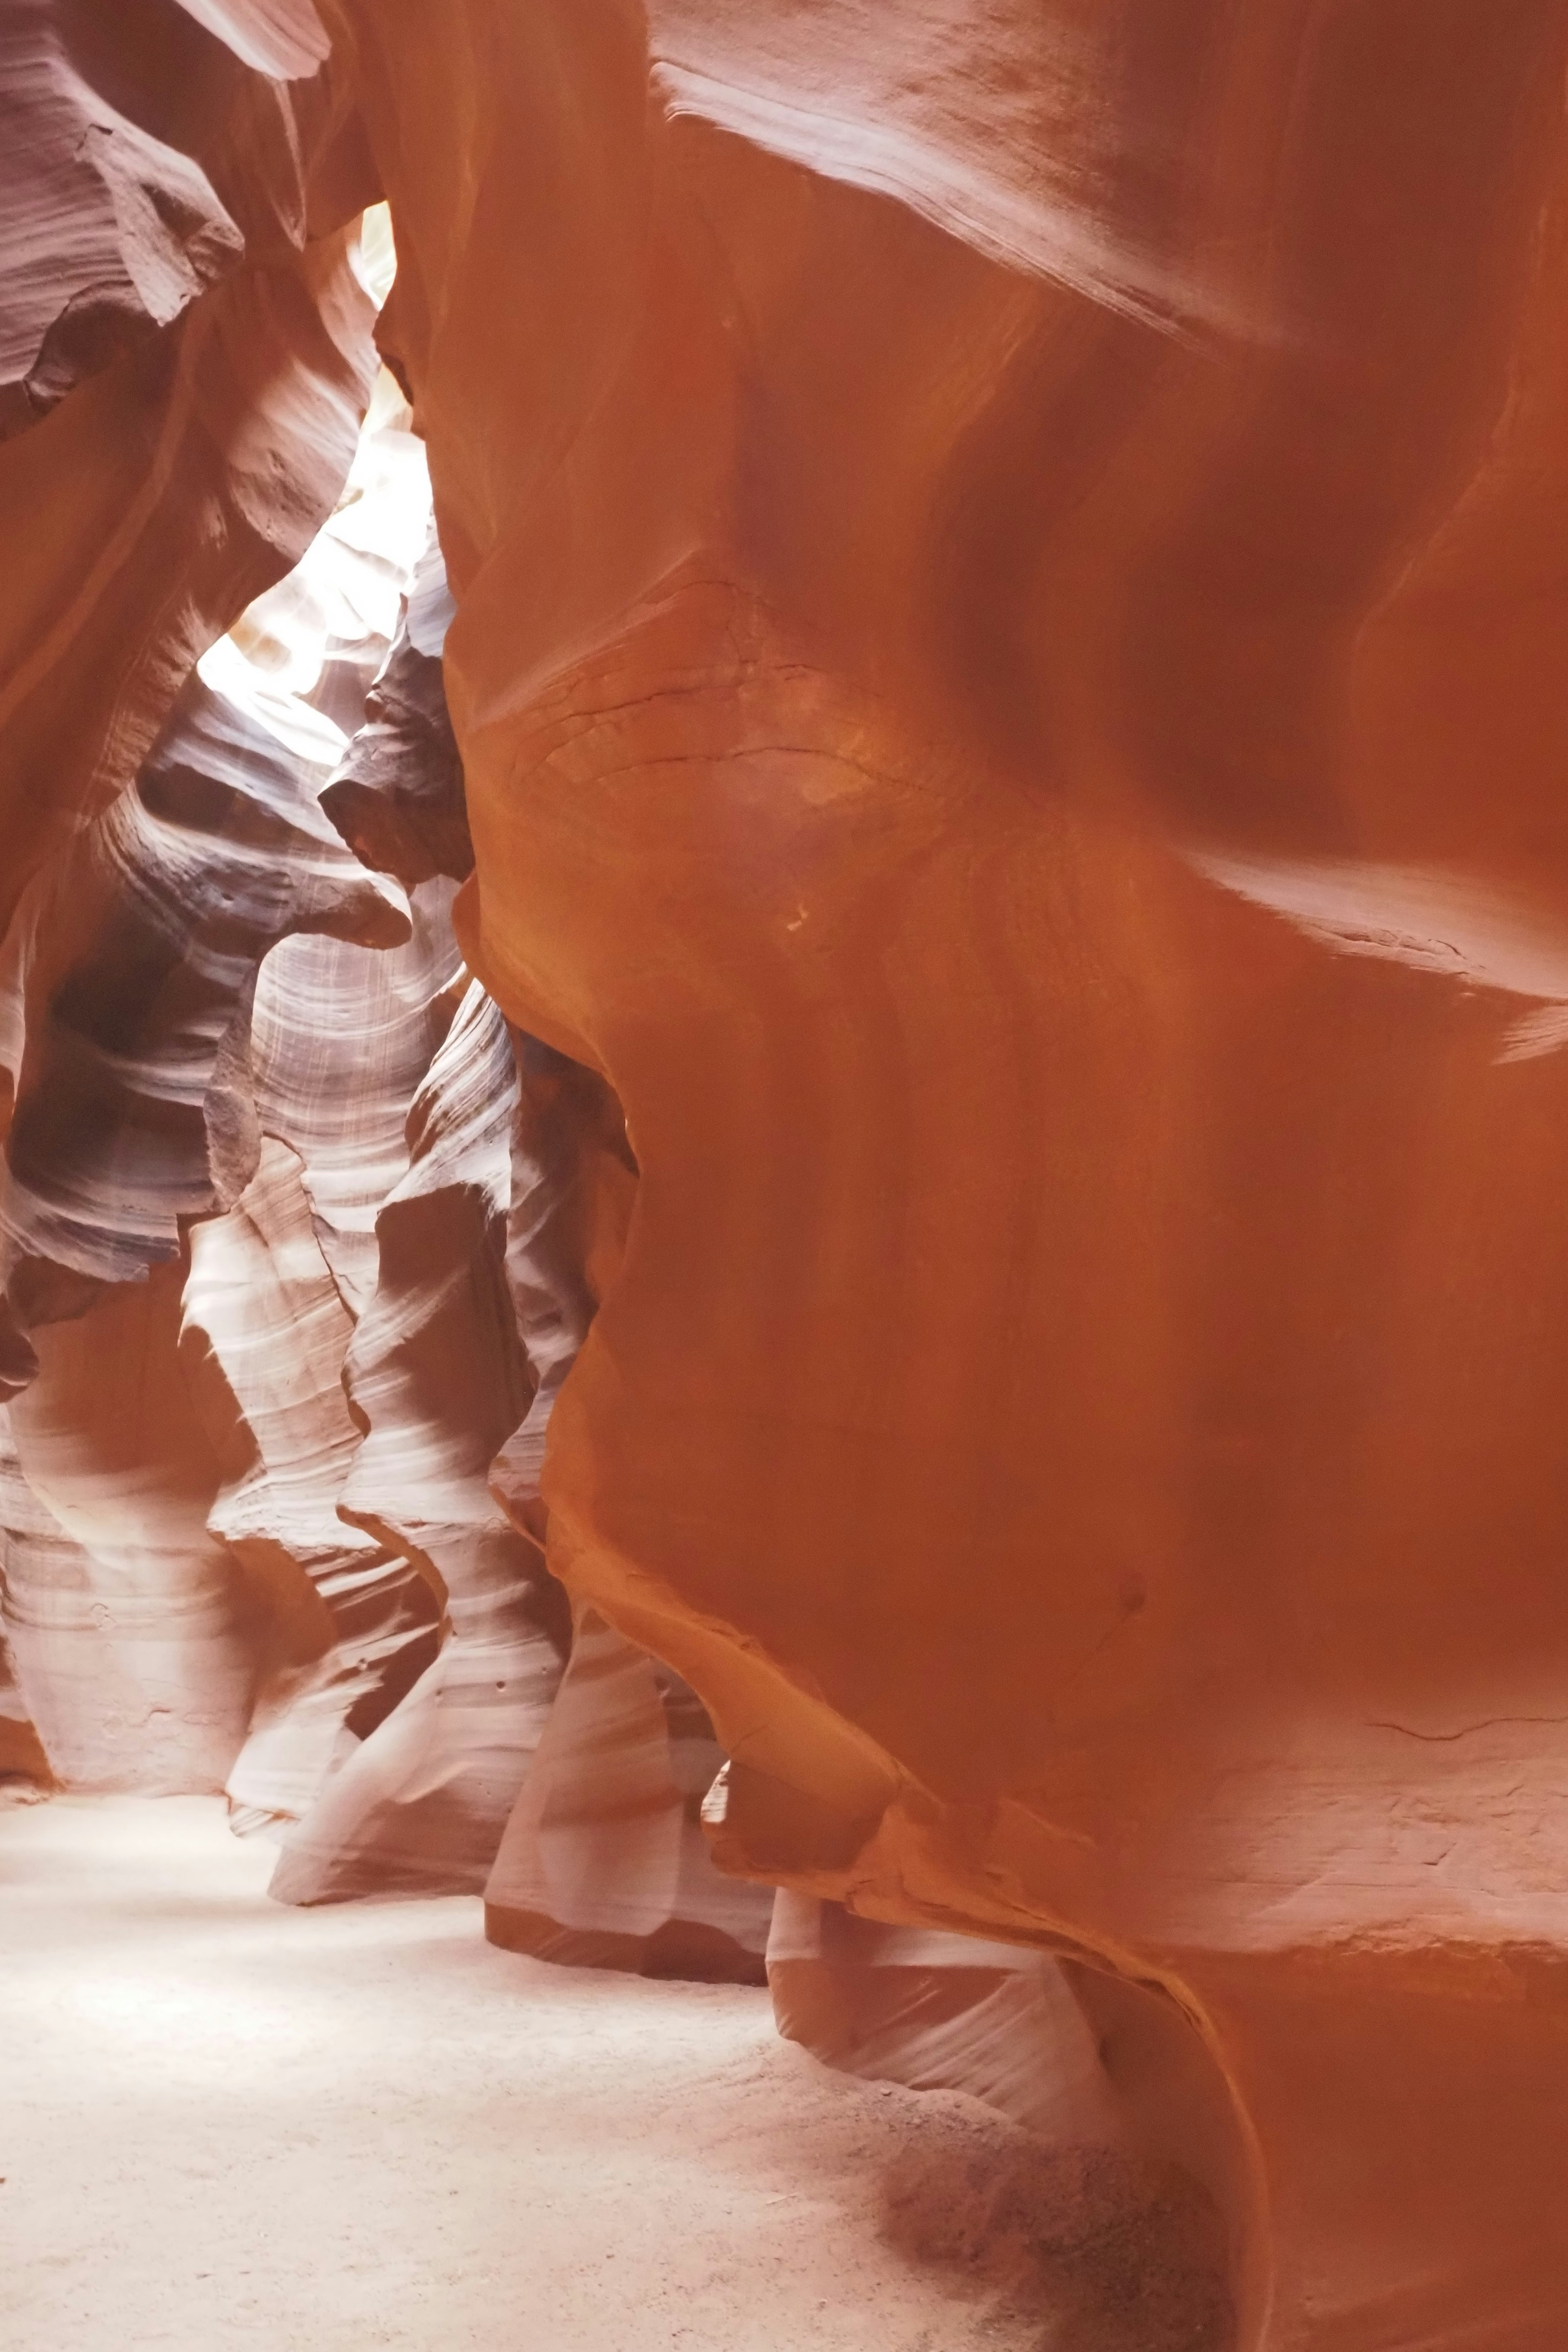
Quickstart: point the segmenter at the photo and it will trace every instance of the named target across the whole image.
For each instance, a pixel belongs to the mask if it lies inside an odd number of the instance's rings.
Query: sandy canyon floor
[[[0,2241],[6,2352],[1036,2352],[1149,2344],[1133,2309],[1116,2307],[1127,2249],[1107,2241],[1045,2252],[1031,2238],[1028,2148],[1018,2133],[971,2101],[847,2082],[776,2039],[765,1994],[556,1969],[486,1946],[477,1901],[457,1899],[289,1911],[265,1898],[273,1850],[232,1839],[218,1801],[110,1799],[0,1806]]]

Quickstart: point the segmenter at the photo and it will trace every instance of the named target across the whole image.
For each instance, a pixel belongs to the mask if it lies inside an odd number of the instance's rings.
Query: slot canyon
[[[0,58],[0,2345],[34,2352],[1561,2352],[1568,2343],[1568,5],[1542,0],[5,0]]]

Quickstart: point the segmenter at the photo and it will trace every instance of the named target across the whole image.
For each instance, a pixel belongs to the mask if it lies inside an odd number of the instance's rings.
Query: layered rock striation
[[[517,1947],[624,1968],[761,1979],[771,1895],[717,1877],[696,1814],[720,1758],[696,1697],[624,1643],[626,1675],[660,1677],[672,1727],[634,1786],[621,1769],[625,1706],[579,1669],[526,1809],[521,1801],[574,1642],[569,1603],[544,1565],[539,1475],[551,1406],[619,1258],[637,1175],[618,1107],[600,1079],[513,1030],[464,968],[449,919],[453,887],[473,866],[440,654],[451,611],[421,447],[394,379],[380,376],[331,512],[296,565],[200,656],[133,780],[39,866],[6,934],[5,1046],[11,1108],[1,1192],[10,1449],[0,1465],[5,1674],[0,1771],[81,1790],[226,1788],[237,1828],[281,1843],[272,1891],[288,1902],[500,1886],[492,1916]],[[544,1840],[547,1884],[516,1902],[544,1798],[577,1825]],[[598,1948],[590,1932],[631,1881],[640,1932]],[[354,261],[370,292],[384,291],[391,246],[373,217]],[[616,1637],[587,1629],[585,1659]]]
[[[7,1188],[14,1673],[56,1772],[102,1784],[125,1769],[123,1687],[152,1695],[132,1736],[286,1828],[279,1884],[308,1899],[376,1885],[487,1884],[494,1931],[533,1948],[662,1966],[678,1916],[759,1960],[758,1908],[700,1894],[690,1801],[721,1754],[706,1832],[733,1878],[790,1888],[773,1957],[785,2027],[849,2063],[1027,2100],[1037,2126],[1182,2168],[1223,2211],[1247,2352],[1539,2352],[1568,2324],[1561,2197],[1563,1498],[1564,845],[1560,840],[1565,20],[1552,0],[1476,9],[655,0],[646,5],[191,7],[225,96],[189,135],[66,33],[27,33],[38,223],[72,218],[68,253],[23,273],[0,475],[19,559],[0,593],[16,1108]],[[426,450],[451,607],[413,535],[376,645],[333,629],[283,718],[194,660],[302,551],[341,488],[374,371],[350,215],[388,202],[398,271],[375,335]],[[286,228],[247,211],[277,109],[294,125]],[[163,1426],[136,1403],[172,1362],[187,1386]],[[287,888],[234,929],[267,849]],[[300,1378],[269,1391],[266,1360],[298,1328]]]
[[[719,1840],[727,1863],[879,1918],[1025,1940],[1152,2003],[1168,2033],[1102,2036],[1151,2103],[1173,2035],[1227,2120],[1203,2153],[1232,2219],[1243,2339],[1272,2347],[1544,2344],[1563,2328],[1556,1983],[1563,1291],[1552,1198],[1562,1155],[1555,517],[1562,489],[1563,13],[1021,7],[544,7],[513,31],[475,0],[458,41],[415,9],[337,4],[403,258],[384,326],[425,431],[458,610],[446,656],[478,868],[458,910],[470,960],[509,1016],[614,1085],[641,1171],[626,1259],[560,1398],[545,1479],[554,1566],[575,1596],[698,1688],[734,1762]]]

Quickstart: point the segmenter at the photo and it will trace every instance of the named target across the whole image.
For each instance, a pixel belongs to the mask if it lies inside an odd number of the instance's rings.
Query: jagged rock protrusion
[[[442,874],[460,882],[473,870],[473,848],[468,827],[461,763],[447,705],[440,656],[453,608],[434,526],[410,593],[404,624],[367,699],[364,719],[321,797],[321,805],[363,863],[410,887]]]

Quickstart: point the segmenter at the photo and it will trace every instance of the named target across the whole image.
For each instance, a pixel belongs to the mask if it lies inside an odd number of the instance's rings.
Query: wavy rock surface
[[[14,1096],[0,1195],[18,1488],[5,1577],[22,1688],[57,1774],[70,1786],[183,1790],[221,1786],[249,1728],[256,1697],[279,1663],[301,1667],[321,1641],[306,1600],[257,1557],[300,1530],[258,1525],[245,1458],[279,1443],[275,1425],[235,1444],[233,1395],[215,1396],[181,1331],[189,1228],[239,1195],[247,1208],[227,1233],[258,1291],[251,1324],[272,1305],[268,1227],[288,1227],[287,1169],[266,1154],[250,1032],[258,973],[270,950],[295,931],[385,943],[412,938],[407,901],[349,856],[315,798],[345,736],[306,699],[334,665],[357,664],[360,699],[390,641],[425,526],[424,473],[391,387],[353,456],[342,504],[284,587],[250,606],[236,638],[211,648],[186,684],[136,781],[36,875],[8,933],[5,1047]],[[434,1634],[433,1598],[400,1556],[383,1580],[419,1594],[411,1621],[399,1595],[346,1604],[363,1651]],[[331,1587],[321,1546],[335,1541],[336,1596],[370,1544],[333,1523],[310,1556]],[[298,1360],[288,1357],[289,1409],[307,1423],[318,1398],[293,1389]],[[234,1363],[246,1318],[232,1304],[224,1336]],[[410,463],[420,492],[405,522]],[[296,1264],[289,1302],[306,1309]]]
[[[153,1430],[144,1408],[178,1344],[178,1258],[121,1285],[88,1256],[121,1218],[143,1263],[195,1209],[192,1068],[305,1216],[342,1315],[301,1391],[303,1425],[330,1408],[334,1349],[382,1465],[342,1507],[449,1612],[429,1669],[301,1817],[289,1859],[327,1888],[459,1820],[463,1870],[539,1720],[542,1684],[518,1669],[521,1715],[479,1701],[479,1660],[521,1641],[545,1674],[520,1545],[537,1537],[569,1591],[584,1644],[491,1880],[493,1910],[544,1928],[653,1940],[691,1846],[661,1675],[677,1675],[734,1763],[710,1810],[720,1858],[899,1931],[995,1937],[1055,1956],[1129,2145],[1158,2147],[1214,2190],[1229,2229],[1245,2352],[1536,2352],[1565,2331],[1562,1717],[1565,26],[1557,0],[1416,6],[327,0],[187,12],[261,88],[184,146],[78,44],[32,75],[47,191],[68,126],[91,118],[53,315],[27,291],[11,377],[31,413],[79,255],[111,254],[102,350],[55,336],[75,388],[0,453],[1,821],[17,895],[38,874],[9,953],[26,1013],[15,1058],[13,1326],[0,1345],[26,1489],[48,1522],[18,1524],[19,1558],[58,1562],[87,1686],[126,1675],[148,1701],[133,1718],[167,1769],[226,1769],[259,1671],[222,1524],[247,1474],[194,1411]],[[374,947],[347,920],[271,950],[258,980],[247,1060],[174,1056],[153,1215],[89,1167],[76,1194],[46,1181],[50,1107],[131,1049],[89,1026],[50,946],[47,856],[80,859],[83,914],[109,939],[128,808],[95,820],[143,766],[197,650],[293,559],[336,493],[368,388],[368,297],[341,225],[377,188],[390,200],[400,266],[378,333],[427,446],[456,615],[444,670],[476,864],[456,907],[468,968],[514,1028],[520,1062],[506,1258],[521,1356],[501,1318],[499,1134],[466,1111],[452,1036],[500,1065],[489,1013],[453,1024],[465,982],[446,900],[465,863],[449,745],[432,719],[432,611],[319,663],[322,712],[375,707],[311,773],[382,876],[414,886],[411,937]],[[273,243],[240,215],[266,105],[296,125],[296,226]],[[298,1573],[289,1669],[318,1670],[345,1626]],[[16,1672],[52,1758],[28,1643],[37,1616],[7,1601]],[[194,1004],[202,1051],[233,1032],[244,980]],[[78,1743],[84,1776],[112,1780],[131,1734]],[[424,1370],[470,1349],[479,1397]]]
[[[695,1693],[663,1664],[631,1645],[590,1610],[574,1623],[567,1668],[485,1886],[486,1933],[493,1942],[564,1964],[745,1982],[762,1980],[773,1891],[727,1881],[715,1871],[700,1826],[700,1805],[724,1758]],[[550,1518],[540,1490],[552,1412],[605,1296],[620,1271],[637,1194],[637,1171],[620,1104],[601,1077],[531,1037],[519,1036],[505,1267],[516,1325],[534,1383],[529,1409],[490,1463],[489,1482],[513,1525],[547,1547]]]
[[[6,261],[0,303],[0,519],[8,560],[0,594],[0,813],[7,851],[0,888],[2,919],[39,862],[136,775],[195,660],[257,594],[297,562],[340,490],[370,386],[374,300],[357,260],[357,215],[375,194],[349,95],[328,62],[325,37],[256,38],[250,10],[149,0],[115,11],[73,0],[24,0],[7,11],[0,78],[6,114],[0,210]]]
[[[39,1709],[37,1692],[27,1688],[22,1662],[26,1656],[28,1601],[35,1596],[51,1614],[78,1582],[73,1548],[57,1522],[29,1489],[20,1469],[7,1405],[0,1404],[0,1774],[19,1779],[52,1780],[55,1775],[35,1717]],[[69,1735],[63,1722],[57,1737],[57,1754]],[[79,1655],[85,1645],[78,1634]],[[86,1638],[99,1634],[93,1626]]]
[[[861,1918],[841,1906],[784,1889],[776,1897],[766,1949],[766,1969],[780,2031],[826,2063],[873,2079],[893,2080],[916,2089],[958,2090],[982,2099],[1052,2143],[1111,2147],[1126,2135],[1090,2021],[1074,1997],[1071,1980],[1051,1957],[1020,1946]]]
[[[773,1892],[716,1874],[700,1824],[700,1806],[724,1759],[702,1705],[678,1676],[633,1647],[589,1611],[575,1623],[567,1670],[485,1887],[487,1937],[493,1942],[563,1964],[615,1968],[630,1973],[725,1981],[763,1981]]]
[[[364,864],[412,886],[443,875],[460,882],[473,870],[473,850],[468,829],[461,766],[447,704],[441,657],[453,608],[439,545],[433,528],[412,585],[402,626],[369,695],[363,722],[353,736],[338,770],[321,796],[321,805]]]
[[[257,1679],[255,1631],[232,1559],[208,1525],[223,1468],[177,1369],[183,1268],[173,1266],[109,1290],[87,1315],[50,1323],[36,1334],[38,1373],[8,1408],[16,1462],[4,1472],[5,1619],[25,1698],[56,1777],[73,1788],[176,1793],[220,1788],[245,1736]]]
[[[515,1329],[503,1271],[515,1086],[510,1039],[493,1004],[470,985],[407,1115],[408,1164],[376,1214],[377,1281],[345,1359],[345,1385],[363,1436],[337,1498],[341,1515],[407,1551],[441,1597],[440,1651],[398,1706],[342,1769],[289,1843],[272,1891],[303,1902],[385,1887],[481,1889],[556,1692],[568,1632],[561,1592],[546,1574],[538,1546],[510,1525],[486,1483],[490,1459],[524,1412],[531,1386]]]
[[[272,1600],[277,1654],[226,1786],[240,1815],[290,1823],[308,1813],[332,1770],[393,1707],[428,1662],[436,1644],[439,1601],[399,1547],[389,1548],[342,1522],[337,1507],[361,1438],[343,1393],[342,1371],[353,1326],[317,1242],[298,1157],[275,1138],[264,1137],[258,1173],[228,1213],[195,1225],[183,1303],[182,1357],[189,1383],[213,1413],[230,1420],[234,1470],[210,1512],[208,1524]]]
[[[587,1689],[592,1636],[533,1772],[573,1635],[563,1593],[543,1567],[538,1477],[550,1408],[620,1256],[636,1176],[618,1104],[600,1079],[510,1029],[461,965],[448,915],[453,882],[472,866],[440,660],[449,607],[422,457],[396,388],[382,378],[336,508],[299,563],[201,657],[135,783],[37,875],[7,938],[5,1050],[14,1098],[1,1197],[20,1437],[5,1580],[21,1659],[16,1752],[35,1756],[28,1705],[68,1786],[226,1786],[237,1826],[282,1842],[272,1891],[292,1902],[485,1888],[506,1831],[512,1878],[535,1812],[575,1807],[565,1879],[534,1889],[529,1948],[569,1937],[628,1900],[646,1931],[580,1958],[755,1979],[772,1897],[718,1877],[695,1811],[721,1759],[700,1707],[674,1679],[598,1628],[655,1712],[658,1804],[622,1803],[623,1693]],[[123,1464],[124,1389],[83,1386],[81,1370],[128,1318],[142,1335],[144,1397],[175,1397],[205,1482],[152,1442]],[[134,1476],[163,1540],[131,1548],[118,1483]],[[179,1561],[195,1538],[200,1609]],[[222,1730],[203,1743],[202,1690]]]
[[[120,16],[61,0],[21,0],[7,12],[5,51],[6,143],[0,171],[0,216],[5,223],[7,267],[0,321],[0,436],[27,429],[75,388],[165,327],[256,251],[300,244],[304,227],[299,136],[324,93],[291,90],[248,65],[218,33],[171,0],[142,0]]]
[[[26,942],[27,1000],[3,1211],[14,1307],[25,1323],[51,1319],[51,1286],[131,1280],[179,1255],[179,1220],[210,1213],[246,1176],[255,1119],[239,1085],[261,961],[284,934],[321,930],[386,944],[409,935],[407,909],[348,857],[281,746],[195,677],[138,780],[48,872]]]
[[[400,237],[401,276],[383,325],[423,423],[458,611],[446,651],[478,866],[462,936],[507,1015],[615,1087],[642,1171],[629,1250],[555,1411],[545,1484],[553,1560],[575,1597],[693,1684],[736,1760],[720,1844],[731,1863],[879,1916],[1038,1942],[1157,1994],[1228,2107],[1239,2326],[1249,2347],[1535,2347],[1564,2332],[1560,1958],[1563,1325],[1562,851],[1559,827],[1564,17],[1550,0],[1498,11],[885,5],[542,7],[517,26],[471,0],[458,40],[415,7],[333,4]]]

